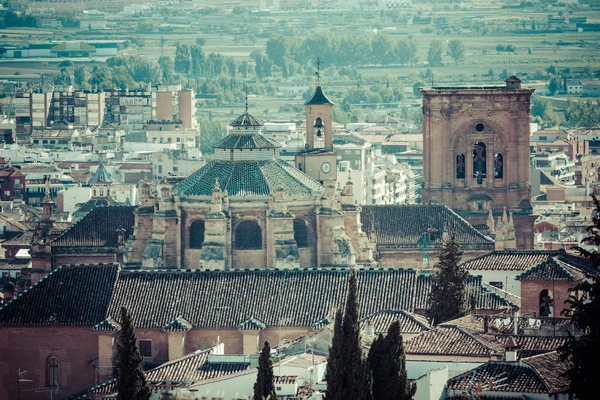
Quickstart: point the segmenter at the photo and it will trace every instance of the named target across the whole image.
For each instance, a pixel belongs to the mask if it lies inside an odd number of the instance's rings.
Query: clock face
[[[331,166],[328,162],[324,162],[321,167],[322,172],[327,173],[329,173],[331,170]]]

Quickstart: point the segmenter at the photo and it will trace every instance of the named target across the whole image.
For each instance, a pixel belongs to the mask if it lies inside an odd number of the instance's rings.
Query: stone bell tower
[[[485,225],[491,211],[494,217],[502,217],[505,208],[512,213],[517,247],[524,249],[533,248],[533,223],[536,217],[532,215],[529,158],[530,130],[529,126],[530,98],[534,90],[521,87],[521,81],[513,75],[505,81],[505,86],[473,87],[437,87],[421,90],[423,97],[423,153],[424,157],[422,203],[443,203],[458,213],[474,225]]]
[[[317,81],[317,85],[314,93],[310,99],[305,103],[306,107],[306,139],[305,150],[297,154],[295,162],[297,168],[312,178],[324,184],[326,181],[335,182],[337,178],[336,154],[333,150],[333,131],[332,127],[333,119],[333,108],[334,104],[324,93],[320,81],[320,70],[316,71]],[[319,68],[321,63],[318,59],[317,65]]]

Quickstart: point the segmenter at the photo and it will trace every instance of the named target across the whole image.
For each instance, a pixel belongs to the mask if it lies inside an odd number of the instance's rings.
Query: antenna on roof
[[[315,74],[317,78],[317,85],[320,86],[320,66],[322,63],[322,62],[318,56],[316,63],[317,69],[317,70],[315,73]]]

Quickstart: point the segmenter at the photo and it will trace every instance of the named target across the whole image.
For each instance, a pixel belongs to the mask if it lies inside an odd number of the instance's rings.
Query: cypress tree
[[[334,336],[328,361],[327,382],[327,399],[342,400],[350,399],[361,400],[368,400],[372,399],[371,390],[371,382],[370,371],[362,352],[360,336],[360,324],[358,306],[357,280],[355,271],[351,270],[348,282],[348,291],[343,319],[337,312],[334,328]]]
[[[118,393],[117,400],[146,400],[150,398],[151,392],[147,385],[145,374],[141,365],[143,359],[137,347],[137,340],[131,320],[131,316],[125,307],[121,307],[121,319],[122,323],[120,336],[117,344],[118,350],[118,359],[116,365],[117,376],[116,381]]]
[[[274,380],[273,365],[271,357],[271,350],[269,342],[265,340],[265,342],[260,355],[258,368],[257,379],[254,385],[254,393],[253,400],[276,400],[277,395],[275,391]]]
[[[345,363],[345,352],[343,338],[343,316],[342,311],[338,309],[335,315],[334,332],[331,346],[329,348],[329,354],[326,373],[327,391],[327,400],[342,400],[347,399],[345,391],[343,372]]]
[[[380,334],[372,344],[368,358],[369,366],[371,370],[373,379],[372,386],[373,397],[378,400],[412,400],[416,390],[416,385],[408,381],[406,369],[406,362],[402,336],[400,333],[400,323],[397,321],[390,325],[386,338]]]
[[[429,308],[426,313],[430,323],[436,325],[465,315],[467,311],[465,300],[465,286],[468,275],[467,271],[459,265],[463,253],[460,250],[460,245],[453,236],[451,239],[444,241],[440,254],[436,272],[433,276],[432,288],[429,297]]]

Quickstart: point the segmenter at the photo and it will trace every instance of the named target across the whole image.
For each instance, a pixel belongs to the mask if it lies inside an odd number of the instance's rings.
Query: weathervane
[[[320,66],[322,63],[319,57],[318,57],[316,62],[317,70],[315,73],[315,74],[317,78],[317,85],[320,86]]]

